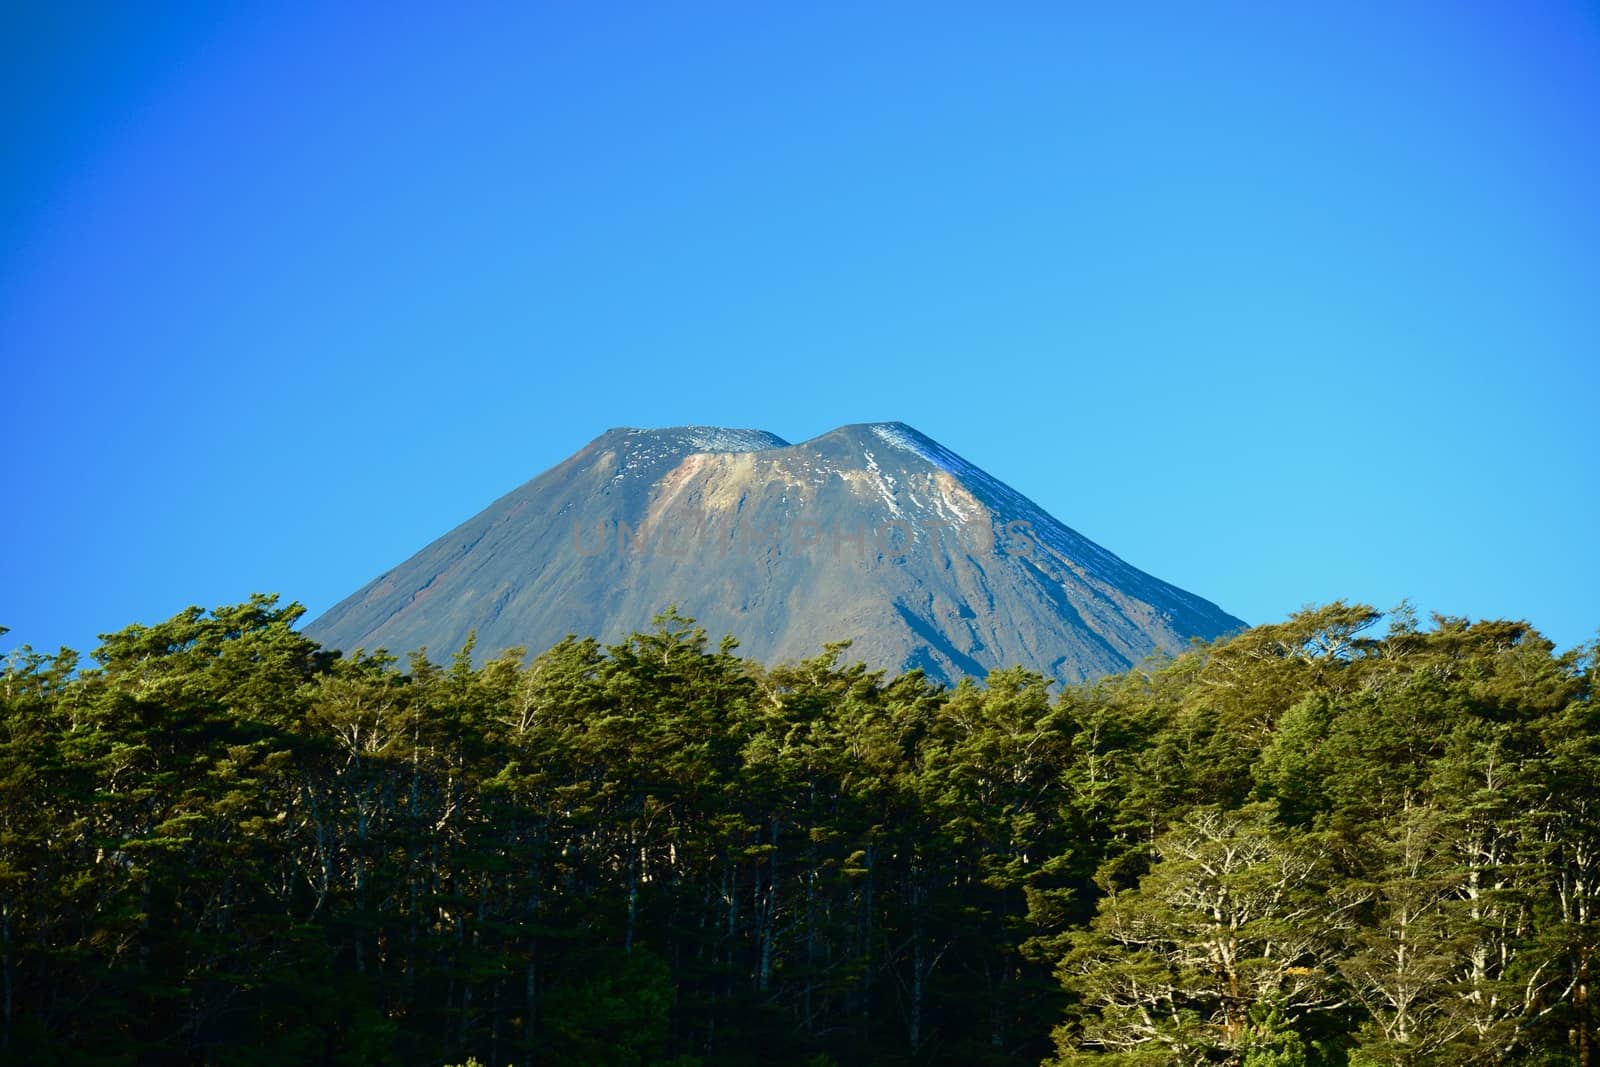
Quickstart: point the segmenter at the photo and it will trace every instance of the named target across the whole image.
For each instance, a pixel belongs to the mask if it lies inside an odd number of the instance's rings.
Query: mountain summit
[[[492,653],[515,645],[539,652],[571,633],[619,641],[672,604],[716,636],[733,633],[744,654],[769,663],[815,656],[825,642],[851,639],[850,656],[893,671],[919,668],[944,681],[1018,664],[1070,683],[1122,670],[1158,649],[1177,651],[1193,637],[1209,639],[1245,625],[1211,603],[1142,572],[1053,518],[1021,494],[902,422],[848,425],[796,445],[764,431],[693,426],[654,430],[612,429],[345,599],[305,629],[328,647],[453,652],[476,630],[478,650]]]

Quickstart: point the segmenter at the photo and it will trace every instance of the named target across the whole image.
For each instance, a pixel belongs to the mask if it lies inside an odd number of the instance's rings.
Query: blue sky
[[[9,5],[0,22],[0,364],[5,376],[4,554],[0,556],[0,645],[92,647],[97,633],[274,590],[318,612],[610,426],[700,423],[761,427],[797,441],[847,422],[902,419],[976,462],[1134,564],[1259,623],[1335,597],[1481,617],[1527,617],[1564,647],[1592,639],[1600,619],[1596,459],[1600,449],[1600,10],[1587,3],[1452,4],[866,5],[260,5]]]

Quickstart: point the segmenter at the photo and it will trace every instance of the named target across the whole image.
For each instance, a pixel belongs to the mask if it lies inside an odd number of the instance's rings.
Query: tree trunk
[[[771,820],[771,838],[772,852],[767,856],[766,871],[766,890],[764,896],[757,901],[759,912],[759,936],[760,950],[758,980],[758,988],[764,993],[769,987],[773,955],[773,928],[775,920],[777,890],[776,885],[776,871],[779,822],[777,818]]]
[[[536,854],[529,868],[529,892],[527,904],[528,923],[527,946],[528,953],[524,981],[524,1067],[533,1067],[537,1058],[535,1047],[537,1032],[537,970],[538,948],[537,926],[541,900],[540,891],[541,866]],[[534,848],[539,848],[542,841],[542,835],[536,841]]]
[[[0,1053],[4,1053],[9,1047],[13,1020],[13,985],[14,981],[11,942],[12,925],[11,908],[8,902],[3,909],[3,918],[0,918],[0,985],[3,985],[3,1030],[0,1030]]]
[[[625,954],[631,954],[634,941],[638,902],[639,862],[639,847],[630,839],[629,846],[627,912],[624,947]]]
[[[1574,1011],[1576,1019],[1578,1067],[1591,1067],[1592,1057],[1592,1026],[1589,996],[1589,978],[1591,951],[1586,944],[1580,951],[1578,974],[1574,990]]]
[[[923,941],[923,926],[919,916],[913,920],[913,965],[911,1003],[908,1024],[908,1041],[911,1053],[914,1057],[920,1050],[922,1039],[921,1027],[924,995],[923,968],[925,951]]]

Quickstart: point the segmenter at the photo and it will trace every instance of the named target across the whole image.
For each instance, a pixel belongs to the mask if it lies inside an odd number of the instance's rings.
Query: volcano
[[[1195,638],[1208,640],[1245,626],[1212,603],[1142,572],[1052,517],[1020,493],[902,422],[851,424],[795,445],[765,431],[703,427],[610,430],[349,596],[305,628],[325,647],[450,655],[474,633],[480,655],[518,646],[537,653],[571,634],[613,642],[644,629],[668,606],[697,620],[714,640],[731,633],[742,654],[770,664],[815,656],[826,642],[851,641],[846,657],[896,673],[918,668],[943,683],[1018,664],[1064,682],[1081,682],[1125,669],[1158,650],[1177,652]]]

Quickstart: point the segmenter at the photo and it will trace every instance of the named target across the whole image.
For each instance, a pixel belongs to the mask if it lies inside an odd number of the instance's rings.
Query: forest
[[[1326,605],[1075,688],[1016,669],[946,687],[854,666],[842,644],[799,664],[757,665],[674,612],[617,646],[573,637],[544,652],[337,655],[297,633],[302,607],[262,596],[106,635],[90,659],[19,649],[0,676],[0,1061],[34,1065],[581,1065],[978,1065],[1329,1067],[1526,1064],[1590,1067],[1596,1033],[1591,987],[1600,937],[1600,749],[1594,645],[1562,653],[1528,624]]]

